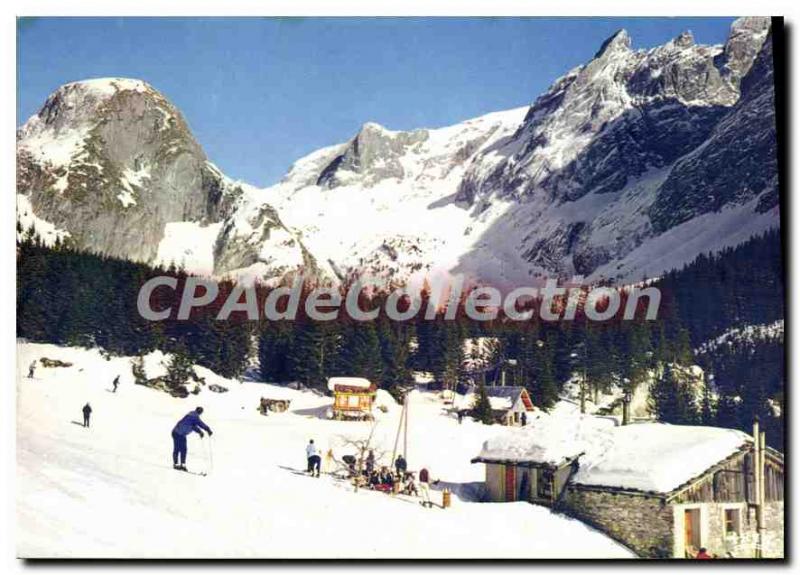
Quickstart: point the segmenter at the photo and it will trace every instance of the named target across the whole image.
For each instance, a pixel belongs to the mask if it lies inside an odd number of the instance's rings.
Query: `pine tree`
[[[380,384],[382,377],[382,353],[380,341],[374,320],[361,322],[354,321],[343,328],[343,336],[341,360],[339,371],[346,375],[366,378],[375,383]]]
[[[623,377],[627,384],[627,391],[632,392],[641,384],[647,380],[652,361],[652,353],[650,337],[647,327],[644,323],[638,322],[628,326],[626,335],[623,370]]]
[[[382,375],[382,386],[390,392],[398,401],[402,399],[412,379],[408,365],[409,360],[411,333],[413,324],[408,324],[393,322],[384,319],[379,322],[378,333],[381,345],[381,353],[383,366]]]
[[[494,419],[491,405],[489,397],[485,386],[482,381],[478,386],[477,393],[471,411],[471,416],[477,421],[486,424],[490,424],[494,423]]]
[[[324,389],[327,378],[326,363],[326,347],[324,323],[312,321],[296,321],[294,325],[294,332],[292,338],[292,344],[289,354],[289,376],[294,379],[311,388]]]
[[[454,390],[458,382],[460,372],[464,361],[463,334],[460,322],[454,321],[437,320],[430,325],[431,331],[429,358],[429,367],[437,381],[446,389]]]
[[[291,381],[291,360],[290,355],[293,345],[293,327],[289,322],[281,321],[279,322],[268,322],[263,326],[259,335],[259,345],[258,349],[261,377],[264,381],[284,383]]]
[[[192,379],[198,379],[194,371],[193,364],[183,345],[179,345],[176,350],[172,355],[167,365],[167,372],[165,376],[165,381],[170,389],[174,390],[178,390],[188,383]]]
[[[651,396],[652,408],[658,420],[667,423],[688,425],[697,423],[698,415],[693,394],[689,384],[681,370],[672,364],[667,364],[664,369],[662,376],[655,382],[651,389]]]
[[[529,383],[528,390],[536,404],[544,410],[549,410],[558,400],[558,396],[560,389],[556,382],[554,374],[553,360],[554,354],[552,345],[546,340],[537,340],[534,344],[534,363],[533,376]]]

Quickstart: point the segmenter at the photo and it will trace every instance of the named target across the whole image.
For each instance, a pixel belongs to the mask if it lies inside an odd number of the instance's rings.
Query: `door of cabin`
[[[690,546],[695,553],[701,547],[700,534],[700,509],[686,509],[684,512],[684,545],[688,550]]]
[[[516,480],[515,467],[508,465],[505,466],[505,501],[516,501]]]

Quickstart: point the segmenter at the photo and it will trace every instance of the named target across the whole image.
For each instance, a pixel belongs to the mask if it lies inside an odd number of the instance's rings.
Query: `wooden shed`
[[[373,419],[372,410],[377,391],[377,385],[364,378],[350,377],[333,377],[328,379],[328,389],[333,393],[334,401],[331,416],[335,419],[369,420]]]

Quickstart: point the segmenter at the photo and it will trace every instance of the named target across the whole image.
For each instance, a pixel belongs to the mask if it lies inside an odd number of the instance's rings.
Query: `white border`
[[[4,219],[0,232],[0,256],[2,260],[2,306],[0,312],[3,324],[0,352],[0,374],[0,422],[2,465],[0,480],[2,490],[0,536],[4,565],[11,572],[21,572],[27,565],[15,559],[14,524],[15,448],[14,444],[15,286],[14,216],[16,106],[16,16],[57,15],[161,15],[244,16],[248,15],[303,16],[323,15],[442,16],[511,16],[515,15],[562,16],[668,16],[784,15],[788,29],[791,94],[798,94],[797,83],[800,76],[797,54],[798,39],[794,34],[800,6],[796,1],[762,0],[758,2],[734,0],[672,0],[668,3],[625,0],[541,2],[514,0],[466,0],[447,2],[408,0],[401,2],[359,2],[351,0],[296,0],[291,2],[273,3],[241,0],[176,2],[169,3],[162,0],[124,0],[113,3],[97,1],[13,0],[2,3],[0,25],[0,60],[2,109],[0,170],[0,213]],[[798,285],[798,238],[788,227],[794,263],[791,267],[790,286]],[[585,564],[575,564],[558,567],[540,564],[529,564],[517,568],[543,570],[557,569],[569,572],[582,570]],[[254,565],[258,569],[304,571],[321,568],[312,566],[291,567],[276,565]],[[230,568],[232,564],[204,566],[194,564],[182,566],[186,569],[221,572]],[[398,567],[421,572],[440,570],[445,566],[420,564]],[[169,565],[133,565],[138,569],[147,569],[152,573],[165,572]],[[795,141],[789,163],[800,167],[800,148]],[[792,337],[788,357],[800,358],[800,344]],[[796,136],[800,115],[795,108],[790,132]],[[793,525],[788,534],[797,533],[797,502],[793,501]],[[795,359],[788,379],[796,384],[799,361]],[[793,223],[798,221],[798,201],[793,201],[790,218]],[[475,566],[475,570],[488,572],[498,567],[486,564]],[[794,413],[796,391],[790,390],[790,413]],[[50,564],[36,568],[40,572],[58,569],[59,565]],[[102,572],[110,571],[115,566],[104,564],[95,567]],[[618,570],[620,565],[600,564],[604,570]],[[789,325],[795,326],[794,308],[790,308]],[[743,569],[756,571],[762,568],[756,564],[748,564]],[[635,571],[645,570],[647,563],[635,566]],[[353,569],[355,565],[339,565],[338,569]],[[455,565],[448,568],[463,570],[467,565]],[[480,544],[478,526],[476,526],[476,544]],[[789,445],[797,445],[795,433]],[[794,550],[794,539],[786,543]],[[794,481],[789,488],[795,497]]]

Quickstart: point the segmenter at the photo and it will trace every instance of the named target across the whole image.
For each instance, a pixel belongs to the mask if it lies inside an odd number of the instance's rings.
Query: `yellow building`
[[[378,386],[364,378],[348,377],[333,377],[328,379],[328,389],[333,393],[334,401],[332,412],[332,418],[337,419],[372,420],[372,409]]]

